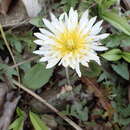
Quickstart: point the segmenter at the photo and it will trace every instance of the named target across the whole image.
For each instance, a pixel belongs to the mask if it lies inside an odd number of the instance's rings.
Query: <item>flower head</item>
[[[105,34],[96,35],[101,31],[102,28],[101,25],[103,21],[100,21],[96,23],[96,17],[94,17],[89,20],[88,15],[88,10],[84,12],[80,18],[79,20],[77,11],[72,8],[71,8],[68,15],[65,13],[61,14],[59,18],[57,19],[52,13],[51,16],[51,21],[46,20],[48,19],[43,19],[43,21],[47,29],[40,28],[40,33],[35,33],[34,35],[40,39],[33,41],[37,44],[41,46],[38,50],[34,51],[35,54],[38,54],[44,56],[39,61],[43,62],[47,61],[48,63],[46,68],[50,68],[54,66],[55,66],[58,62],[60,66],[61,64],[65,67],[71,67],[73,70],[74,68],[80,77],[81,75],[80,68],[80,64],[84,65],[84,66],[88,67],[88,61],[93,60],[100,64],[100,60],[98,56],[97,55],[96,51],[103,51],[107,49],[107,48],[103,46],[102,47],[100,42],[99,41],[107,37],[109,34],[105,33]]]

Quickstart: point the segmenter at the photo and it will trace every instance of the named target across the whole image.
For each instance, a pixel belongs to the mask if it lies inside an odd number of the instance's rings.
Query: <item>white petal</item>
[[[101,64],[100,61],[99,57],[95,54],[93,53],[88,53],[88,56],[90,60],[94,60],[95,61],[99,64]]]
[[[35,36],[40,39],[44,40],[48,40],[49,38],[44,35],[40,33],[34,33]]]
[[[68,18],[69,20],[67,13],[65,13],[65,24],[67,28]]]
[[[76,66],[76,62],[75,58],[71,58],[70,65],[70,66],[73,70]]]
[[[51,46],[48,46],[44,45],[46,46],[42,46],[38,49],[41,50],[45,51],[51,49]]]
[[[83,55],[85,56],[80,59],[81,60],[80,63],[84,66],[88,67],[90,65],[88,64],[90,60],[88,54],[86,52],[86,55]]]
[[[46,27],[52,32],[56,34],[59,32],[55,29],[55,28],[51,23],[51,22],[46,19],[43,19],[43,21]]]
[[[72,14],[73,16],[74,11],[73,7],[71,7],[69,11],[69,18]]]
[[[69,63],[67,59],[63,59],[65,60],[62,60],[61,64],[65,67],[68,67]]]
[[[101,51],[108,50],[108,48],[103,46],[100,46],[92,45],[92,49],[96,50],[97,51]]]
[[[79,77],[81,77],[81,73],[80,68],[78,63],[76,66],[76,71]]]
[[[65,55],[67,56],[64,56],[61,60],[59,64],[60,66],[61,64],[65,67],[68,67],[69,63],[69,58],[68,60],[69,55]]]
[[[48,68],[52,68],[54,66],[58,63],[60,59],[56,58],[58,59],[54,58],[56,59],[53,59],[49,61],[48,62],[47,67],[46,65],[47,70]]]
[[[76,60],[74,56],[71,54],[69,54],[68,57],[69,64],[68,65],[73,69],[75,69],[76,64]]]
[[[62,23],[52,22],[51,24],[56,28],[57,32],[57,35],[59,32],[59,34],[64,32],[65,27]]]
[[[33,52],[36,54],[38,54],[41,55],[39,54],[44,55],[50,55],[52,53],[51,49],[49,49],[45,47],[40,47],[42,48],[38,48],[40,49]]]
[[[89,67],[88,62],[86,62],[85,60],[81,62],[82,65],[88,67]]]
[[[64,21],[65,19],[65,13],[62,13],[59,17],[59,21]]]
[[[96,20],[97,16],[96,16],[92,18],[91,18],[88,24],[88,28],[90,28],[91,29]]]
[[[42,57],[42,59],[41,57],[39,61],[42,62],[48,61],[48,57]]]
[[[56,29],[57,30],[60,32],[63,32],[65,28],[65,26],[62,21],[58,21],[58,20],[51,12],[51,16],[52,22],[51,23]]]
[[[91,34],[95,35],[99,33],[100,32],[102,28],[100,27],[103,21],[104,20],[102,20],[98,22],[92,27]]]
[[[74,16],[75,18],[75,14],[76,14],[72,7],[71,8],[69,12],[69,18],[71,21]]]
[[[99,42],[93,42],[93,45],[103,45]]]
[[[48,31],[48,30],[41,28],[39,29],[41,32],[42,33],[46,36],[50,36],[54,37],[55,35]]]
[[[104,39],[108,37],[110,35],[107,33],[106,33],[99,35],[91,37],[93,38],[93,41],[96,41]]]
[[[83,30],[83,34],[90,33],[91,31],[91,29],[96,20],[97,17],[96,16],[92,18],[91,18],[89,22],[88,23],[87,27]]]
[[[37,50],[32,52],[35,54],[44,55],[44,51],[40,50]]]
[[[58,20],[53,13],[50,13],[51,18],[52,22],[60,22]]]
[[[65,25],[67,28],[68,18],[67,13],[64,13],[60,15],[59,20],[59,21]]]
[[[77,11],[74,11],[72,7],[69,12],[69,18],[67,24],[68,29],[71,30],[73,29],[77,26],[78,22],[78,15]]]
[[[44,45],[44,41],[42,40],[35,40],[34,43],[37,43],[35,44],[43,46]]]
[[[81,30],[85,28],[85,26],[89,25],[88,24],[89,19],[88,16],[89,13],[87,9],[82,15],[79,22],[79,26]]]
[[[44,50],[44,56],[49,57],[54,53],[50,50]],[[43,51],[43,50],[42,49],[42,51]]]
[[[49,39],[43,42],[45,43],[43,44],[48,45],[56,45],[57,44],[55,40],[51,39]]]

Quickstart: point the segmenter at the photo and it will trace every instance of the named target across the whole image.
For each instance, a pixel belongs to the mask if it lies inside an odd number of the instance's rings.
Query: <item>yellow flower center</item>
[[[85,46],[86,38],[88,34],[84,35],[77,29],[73,30],[70,31],[66,30],[57,37],[53,39],[56,41],[57,45],[58,46],[54,46],[54,50],[55,49],[60,52],[62,56],[63,56],[70,53],[73,55],[78,55],[76,54],[82,53],[81,50],[81,49],[85,49],[86,48]]]

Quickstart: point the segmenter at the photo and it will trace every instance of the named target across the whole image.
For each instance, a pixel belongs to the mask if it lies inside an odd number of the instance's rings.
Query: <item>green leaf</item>
[[[122,36],[119,36],[119,39],[121,37],[121,42],[120,46],[123,47],[125,47],[130,46],[130,36],[126,35],[122,35]]]
[[[72,6],[74,9],[76,5],[79,1],[77,0],[61,0],[60,5],[63,6],[64,5],[63,9],[64,9],[65,12],[68,12]]]
[[[17,51],[21,53],[22,51],[22,46],[20,41],[15,41],[13,42],[15,47]]]
[[[40,88],[47,83],[52,75],[53,71],[53,69],[46,69],[46,68],[45,64],[37,63],[39,64],[37,64],[30,69],[29,70],[26,74],[25,72],[25,75],[23,79],[23,83],[29,88],[34,89],[34,90]]]
[[[9,68],[7,67],[9,66],[5,64],[1,64],[0,62],[0,70],[3,69]]]
[[[110,61],[116,61],[120,59],[121,59],[122,55],[121,57],[122,51],[119,49],[113,49],[109,51],[108,51],[101,55],[101,56]]]
[[[88,108],[86,107],[82,107],[84,106],[80,103],[76,102],[71,106],[71,110],[70,115],[71,115],[83,121],[87,121],[88,119]]]
[[[10,39],[10,43],[14,46],[17,51],[21,53],[22,51],[22,46],[20,40],[15,37],[13,37]]]
[[[114,47],[118,47],[121,43],[120,39],[121,40],[120,38],[122,37],[120,35],[116,34],[112,35],[111,35],[107,38],[102,41],[102,43],[106,45],[106,47],[113,48]]]
[[[83,66],[82,65],[81,70],[83,74],[83,76],[87,76],[92,78],[95,77],[99,76],[99,75],[101,72],[101,68],[96,62],[92,61],[90,63],[89,61],[89,66],[88,70],[87,68]]]
[[[20,41],[26,45],[26,49],[27,49],[31,52],[35,50],[36,46],[37,45],[32,42],[35,40],[35,37],[34,37],[32,32],[30,31],[25,33],[23,33],[25,34],[21,36],[17,36],[17,37]]]
[[[27,62],[27,63],[22,64],[19,66],[21,70],[22,69],[25,73],[26,72],[31,68],[31,63]]]
[[[67,0],[69,7],[75,7],[78,2],[78,0]]]
[[[6,71],[7,76],[10,78],[12,78],[13,75],[17,75],[16,76],[18,75],[17,71],[13,68],[7,68]]]
[[[129,80],[129,76],[128,65],[126,63],[122,63],[122,64],[113,65],[115,64],[112,65],[113,70],[123,78],[127,80]]]
[[[130,52],[122,52],[122,55],[123,59],[130,63]]]
[[[17,107],[16,111],[18,116],[23,116],[24,117],[25,116],[25,112],[23,111],[18,107]]]
[[[29,114],[31,122],[32,122],[33,126],[35,129],[36,130],[49,130],[49,129],[44,122],[40,119],[38,115],[32,112],[29,113]]]
[[[24,120],[24,118],[22,117],[17,118],[9,127],[9,130],[23,130]]]
[[[130,118],[126,118],[128,119],[119,119],[119,122],[118,122],[120,125],[124,125],[125,126],[129,125],[130,121]]]
[[[42,18],[41,16],[37,16],[39,17],[32,18],[29,22],[33,25],[37,27],[44,27],[43,23]]]
[[[107,74],[108,73],[104,72],[101,74],[100,75],[97,81],[98,82],[100,82],[107,79]]]
[[[12,34],[8,34],[7,32],[7,37],[8,41],[11,43],[11,47],[12,45],[17,51],[21,53],[22,51],[23,46],[21,45],[21,41],[18,39],[20,38]]]
[[[120,30],[125,33],[125,34],[130,35],[130,26],[125,18],[126,17],[122,17],[113,12],[108,11],[104,11],[103,9],[101,16],[102,14],[103,19],[104,19],[114,26],[116,28]]]
[[[99,5],[99,6],[102,10],[107,9],[111,6],[115,4],[117,1],[118,0],[96,0],[96,1]]]
[[[8,65],[4,64],[0,64],[0,71],[1,73],[5,72],[8,77],[8,78],[12,78],[13,75],[17,76],[18,75],[16,70],[14,68],[10,68]]]
[[[24,121],[25,115],[24,110],[23,112],[20,108],[16,108],[18,109],[15,111],[17,111],[17,115],[20,116],[9,126],[9,130],[11,129],[14,130],[23,130]]]
[[[103,44],[106,44],[104,45],[110,48],[121,46],[122,47],[126,46],[130,46],[130,36],[123,34],[112,34],[114,35],[110,35],[110,36],[103,40],[102,41]]]

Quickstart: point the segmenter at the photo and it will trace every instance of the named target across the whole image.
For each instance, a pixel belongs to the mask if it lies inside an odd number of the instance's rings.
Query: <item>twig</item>
[[[22,85],[15,80],[11,81],[17,86],[22,89],[26,92],[32,96],[36,99],[38,100],[49,108],[62,118],[64,120],[70,124],[71,126],[77,130],[81,130],[83,129],[74,122],[66,116],[61,114],[60,111],[59,111],[54,107],[47,102],[45,101],[47,100],[45,100],[38,95],[36,94],[32,91]]]
[[[32,57],[24,61],[18,63],[9,67],[10,69],[18,67],[18,66],[23,64],[34,60],[38,58],[38,56],[33,56],[35,57]]]
[[[4,33],[3,29],[1,24],[0,23],[0,28],[1,34],[3,38],[5,44],[11,56],[14,63],[15,65],[16,63],[16,62],[13,54],[8,42],[7,41],[7,40]],[[16,70],[18,74],[18,79],[20,83],[20,76],[18,67],[16,67]]]
[[[20,22],[16,24],[11,24],[3,25],[3,27],[11,27],[13,28],[11,28],[6,32],[9,32],[18,27],[29,24],[29,22],[30,18],[29,18],[25,19],[25,20]],[[14,27],[12,27],[12,26],[13,26]]]

